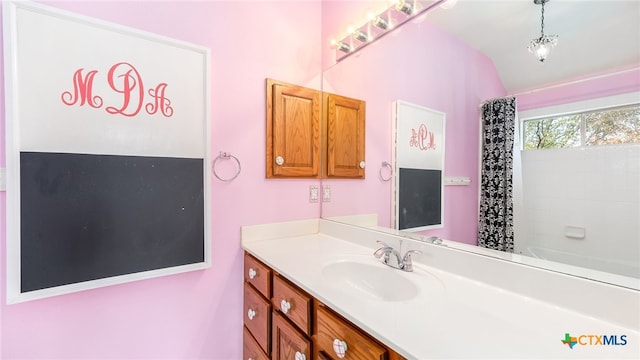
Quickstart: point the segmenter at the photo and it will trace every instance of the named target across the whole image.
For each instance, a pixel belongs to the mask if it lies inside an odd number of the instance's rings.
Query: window
[[[614,144],[640,143],[640,104],[632,105],[571,114],[558,116],[527,120],[523,120],[523,126],[524,150],[560,148]]]

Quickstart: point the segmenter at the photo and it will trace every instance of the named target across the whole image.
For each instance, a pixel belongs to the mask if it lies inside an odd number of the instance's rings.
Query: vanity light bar
[[[371,13],[367,16],[368,21],[358,27],[350,27],[347,35],[340,41],[332,40],[331,43],[332,48],[336,49],[336,62],[363,48],[373,41],[383,36],[387,33],[398,27],[410,19],[416,17],[425,12],[437,6],[452,0],[394,0],[392,4],[380,13]]]

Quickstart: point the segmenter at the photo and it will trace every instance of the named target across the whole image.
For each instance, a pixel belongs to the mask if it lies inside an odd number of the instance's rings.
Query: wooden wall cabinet
[[[266,177],[297,177],[318,178],[320,174],[321,114],[322,98],[319,91],[277,81],[267,78],[267,104],[266,109],[267,121],[266,144]]]
[[[343,359],[350,360],[405,360],[400,355],[380,343],[301,289],[247,253],[245,253],[245,300],[245,315],[243,339],[243,356],[245,360],[261,360],[265,359],[282,360],[309,360],[314,359],[337,360]],[[346,348],[345,353],[336,353],[333,345],[335,341],[343,341]],[[252,308],[259,309],[260,313],[268,316],[258,318],[257,313],[252,317],[247,315]],[[266,328],[270,329],[266,335],[262,332]],[[256,286],[265,290],[259,291]],[[265,309],[265,302],[269,303]],[[270,297],[268,302],[266,297]]]
[[[266,79],[266,178],[364,178],[365,136],[365,111],[366,105],[364,101],[345,97],[278,81],[271,79]]]

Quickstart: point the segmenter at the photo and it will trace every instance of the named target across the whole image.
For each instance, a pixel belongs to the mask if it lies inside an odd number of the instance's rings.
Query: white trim
[[[558,116],[578,112],[586,112],[609,107],[629,105],[637,103],[640,103],[640,92],[633,92],[623,94],[599,98],[575,102],[526,110],[517,112],[521,122],[527,120],[544,117],[553,116]]]

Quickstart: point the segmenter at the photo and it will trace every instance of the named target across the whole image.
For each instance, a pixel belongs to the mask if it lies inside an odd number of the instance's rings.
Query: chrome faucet
[[[389,266],[396,268],[401,268],[403,264],[403,260],[401,258],[400,254],[392,247],[381,241],[376,241],[380,244],[384,246],[380,248],[373,253],[376,258],[383,258],[383,263]],[[389,262],[391,257],[390,255],[394,255],[395,261],[395,265]]]
[[[382,258],[385,265],[408,272],[412,272],[413,270],[411,255],[422,253],[418,250],[410,250],[405,253],[404,257],[401,257],[400,253],[392,247],[385,243],[381,241],[376,241],[383,246],[374,252],[374,256],[377,258]],[[391,261],[390,263],[391,254],[395,258],[395,262]]]

